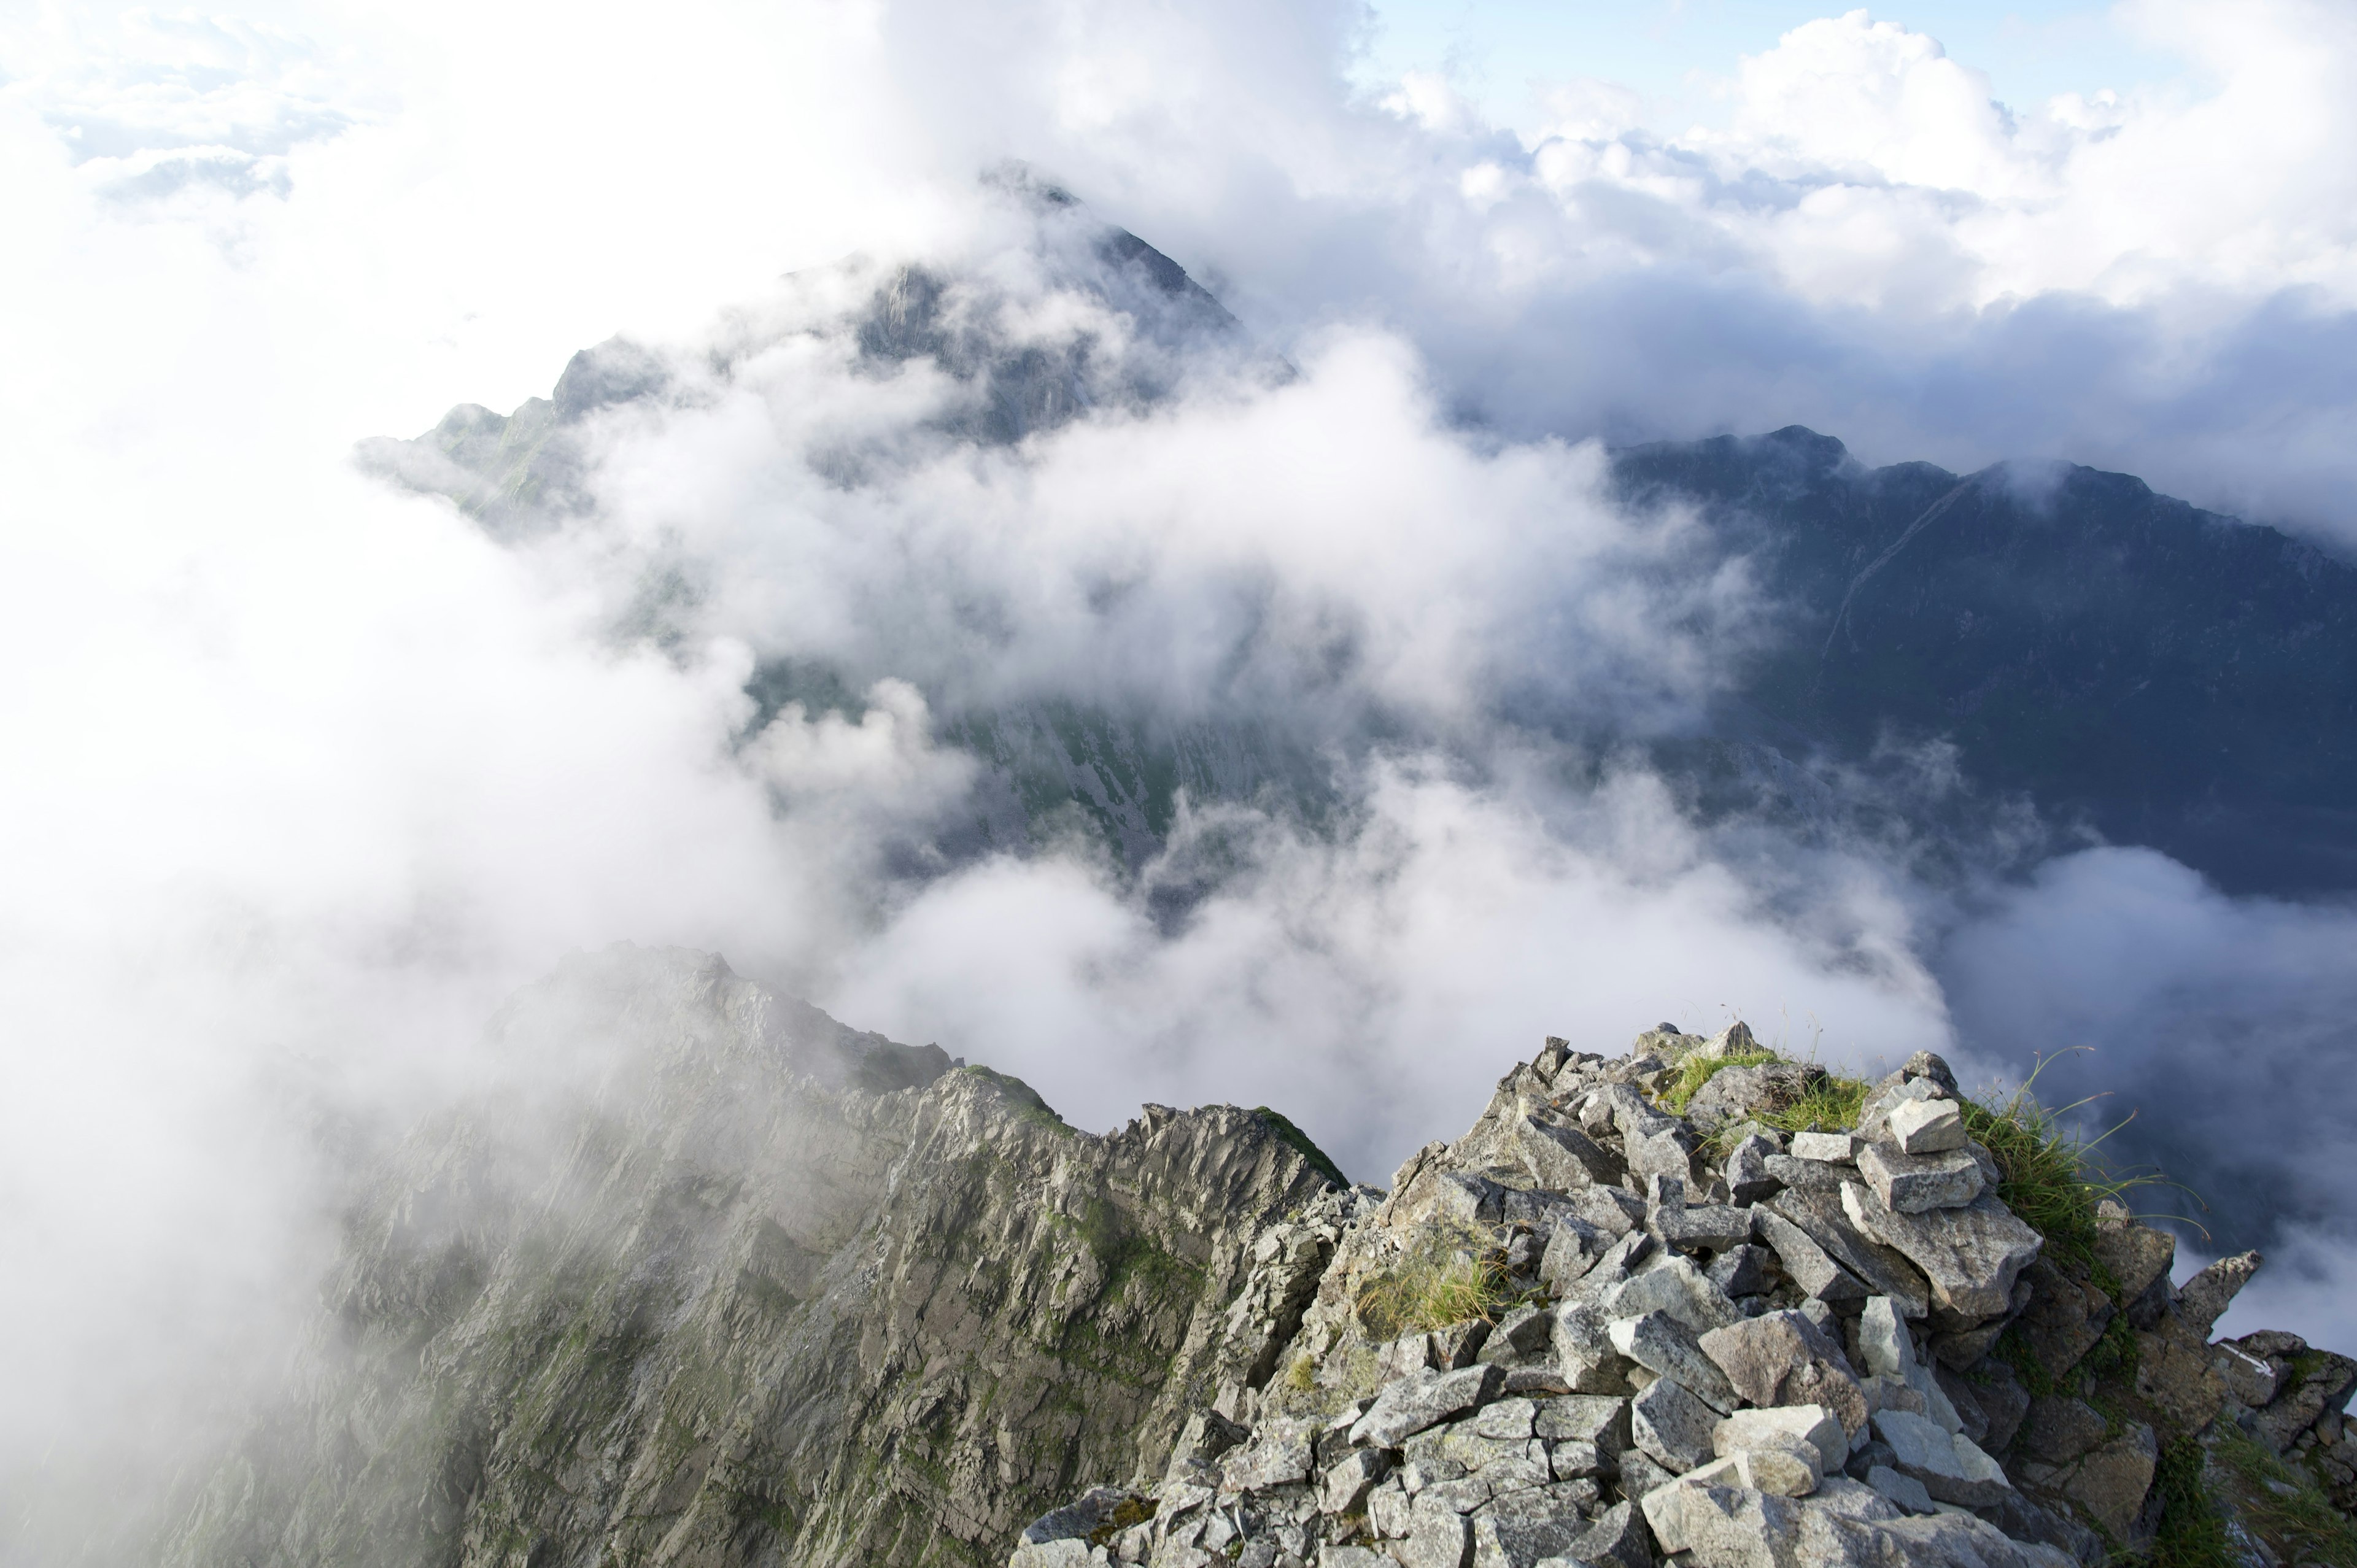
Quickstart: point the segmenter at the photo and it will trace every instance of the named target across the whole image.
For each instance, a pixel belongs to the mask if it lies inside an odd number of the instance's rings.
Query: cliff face
[[[1020,1082],[847,1029],[692,953],[618,951],[576,961],[511,1004],[493,1032],[501,1052],[563,1054],[565,1090],[495,1094],[414,1134],[354,1214],[296,1393],[214,1477],[164,1555],[173,1564],[457,1564],[546,1568],[566,1563],[950,1564],[999,1561],[1020,1524],[1080,1477],[1131,1472],[1167,1446],[1189,1406],[1210,1399],[1237,1337],[1224,1316],[1269,1228],[1329,1186],[1297,1134],[1276,1119],[1224,1106],[1184,1113],[1156,1108],[1110,1137],[1070,1129]]]

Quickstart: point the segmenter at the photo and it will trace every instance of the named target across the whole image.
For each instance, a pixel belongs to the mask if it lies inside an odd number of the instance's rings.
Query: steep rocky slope
[[[1000,1561],[1019,1525],[1078,1479],[1157,1463],[1189,1409],[1251,1372],[1260,1350],[1228,1316],[1259,1242],[1329,1186],[1324,1160],[1281,1117],[1222,1107],[1181,1112],[1154,1106],[1108,1137],[1074,1131],[1020,1082],[845,1028],[696,954],[620,950],[577,961],[515,1001],[493,1029],[493,1056],[514,1066],[511,1085],[412,1135],[355,1212],[296,1392],[212,1477],[162,1557],[177,1564],[456,1564],[540,1568],[576,1563],[963,1564]],[[1267,1328],[1288,1330],[1302,1304],[1277,1293]],[[1314,1281],[1313,1246],[1292,1265]]]
[[[1769,1058],[1739,1026],[1707,1042],[1663,1026],[1619,1059],[1576,1054],[1559,1040],[1509,1075],[1465,1137],[1417,1152],[1380,1204],[1341,1204],[1342,1231],[1299,1328],[1257,1387],[1230,1383],[1188,1426],[1165,1465],[1102,1485],[1028,1527],[1011,1568],[1243,1563],[1254,1568],[1644,1568],[1661,1557],[1696,1568],[1836,1568],[1848,1564],[2056,1568],[2132,1560],[2217,1564],[2352,1561],[2357,1444],[2341,1424],[2357,1364],[2276,1333],[2212,1344],[2212,1325],[2260,1262],[2255,1253],[2220,1261],[2172,1287],[2173,1240],[2107,1203],[2057,1237],[2040,1236],[2007,1206],[2030,1179],[1971,1135],[1999,1131],[1930,1054],[1846,1100],[1817,1069]],[[1663,1109],[1664,1091],[1691,1092],[1683,1116]]]

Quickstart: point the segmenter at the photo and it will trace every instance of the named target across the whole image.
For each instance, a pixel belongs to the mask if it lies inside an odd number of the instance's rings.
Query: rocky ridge
[[[1040,1517],[1022,1533],[1009,1568],[1127,1564],[1320,1568],[1835,1568],[1846,1564],[2071,1568],[2206,1540],[2212,1561],[2260,1566],[2303,1559],[2314,1542],[2237,1505],[2250,1485],[2350,1510],[2357,1439],[2341,1424],[2357,1364],[2277,1333],[2211,1342],[2214,1323],[2260,1263],[2256,1253],[2219,1261],[2173,1287],[2174,1239],[2106,1201],[2084,1247],[2056,1249],[2006,1205],[1998,1160],[1971,1136],[1964,1097],[1942,1059],[1921,1053],[1869,1090],[1851,1126],[1781,1134],[1758,1118],[1790,1108],[1824,1077],[1815,1068],[1769,1058],[1740,1024],[1706,1041],[1663,1025],[1618,1058],[1576,1053],[1559,1039],[1509,1074],[1467,1134],[1413,1155],[1386,1193],[1333,1190],[1262,1237],[1225,1328],[1245,1352],[1161,1461]],[[1662,1101],[1699,1063],[1709,1075],[1678,1115]]]

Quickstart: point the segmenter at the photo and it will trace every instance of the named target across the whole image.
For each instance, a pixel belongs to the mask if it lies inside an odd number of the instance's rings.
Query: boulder
[[[1710,1461],[1715,1455],[1711,1438],[1720,1414],[1672,1378],[1659,1378],[1630,1401],[1631,1440],[1637,1448],[1674,1474],[1683,1474]]]
[[[1859,1140],[1850,1133],[1805,1132],[1794,1134],[1791,1142],[1789,1153],[1793,1159],[1826,1164],[1847,1165],[1854,1161],[1861,1145]]]
[[[1935,1499],[1972,1507],[1993,1506],[2013,1488],[1999,1466],[1969,1440],[1950,1434],[1926,1417],[1900,1411],[1886,1410],[1873,1416],[1873,1433],[1892,1451],[1892,1467],[1921,1483]]]
[[[1392,1545],[1391,1553],[1400,1568],[1466,1568],[1470,1554],[1471,1526],[1464,1517],[1444,1507],[1426,1507],[1418,1505],[1412,1512],[1411,1527],[1405,1537]]]
[[[1493,1364],[1442,1372],[1428,1372],[1395,1381],[1385,1388],[1370,1409],[1351,1428],[1349,1440],[1355,1445],[1394,1448],[1406,1437],[1480,1405],[1495,1393],[1504,1373]]]
[[[1628,1134],[1624,1138],[1629,1176],[1639,1180],[1652,1175],[1674,1175],[1683,1179],[1691,1174],[1691,1156],[1698,1143],[1693,1134],[1679,1124],[1674,1123],[1654,1133]]]
[[[1889,1297],[1870,1298],[1857,1321],[1858,1348],[1870,1373],[1902,1385],[1913,1397],[1911,1405],[1952,1434],[1962,1431],[1963,1420],[1930,1368],[1918,1359],[1910,1332]]]
[[[1858,1230],[1903,1255],[1929,1281],[1934,1301],[1951,1313],[1968,1319],[1990,1318],[2007,1312],[2016,1277],[2037,1256],[2044,1240],[1988,1192],[1968,1206],[1914,1214],[1895,1213],[1867,1187],[1853,1182],[1843,1185],[1843,1209]]]
[[[1684,1115],[1697,1128],[1706,1132],[1797,1103],[1824,1074],[1823,1069],[1800,1063],[1777,1061],[1717,1070],[1686,1105]]]
[[[1819,1404],[1740,1410],[1717,1424],[1712,1433],[1713,1452],[1720,1455],[1770,1446],[1783,1437],[1806,1443],[1817,1458],[1817,1477],[1840,1470],[1850,1455],[1851,1435],[1833,1412]]]
[[[1857,1226],[1847,1214],[1844,1193],[1858,1190],[1878,1209],[1881,1205],[1853,1180],[1845,1180],[1838,1190],[1789,1188],[1760,1207],[1799,1226],[1829,1257],[1867,1286],[1867,1293],[1891,1296],[1910,1319],[1923,1316],[1930,1309],[1932,1293],[1921,1271],[1905,1254]]]
[[[1362,1511],[1369,1494],[1389,1476],[1392,1466],[1388,1451],[1376,1448],[1359,1448],[1352,1451],[1328,1469],[1318,1484],[1318,1509],[1323,1514],[1340,1515]]]
[[[1979,1164],[1968,1151],[1959,1148],[1921,1155],[1907,1153],[1889,1143],[1868,1144],[1856,1158],[1858,1171],[1887,1208],[1906,1215],[1963,1207],[1980,1196],[1986,1184]]]
[[[2159,1450],[2151,1426],[2135,1423],[2118,1436],[2088,1451],[2061,1481],[2059,1489],[2115,1540],[2132,1547],[2138,1544],[2136,1528],[2153,1483]]]
[[[1696,1336],[1740,1320],[1742,1316],[1731,1301],[1688,1258],[1670,1256],[1593,1298],[1597,1308],[1609,1319],[1634,1318],[1653,1312],[1665,1313]]]
[[[1587,1532],[1588,1523],[1576,1500],[1564,1490],[1544,1486],[1501,1495],[1472,1518],[1472,1568],[1533,1568],[1547,1558],[1561,1556],[1574,1549]]]
[[[1622,1164],[1578,1129],[1518,1116],[1511,1144],[1524,1167],[1542,1188],[1568,1192],[1597,1184],[1618,1181]]]
[[[2016,1321],[2017,1333],[2050,1380],[2061,1380],[2097,1344],[2116,1311],[2110,1298],[2092,1283],[2073,1279],[2047,1260],[2040,1259],[2025,1268],[2022,1277],[2031,1286],[2029,1303]]]
[[[2136,1389],[2172,1426],[2184,1431],[2198,1431],[2216,1416],[2227,1395],[2224,1380],[2212,1366],[2208,1345],[2173,1313],[2155,1331],[2136,1333]]]
[[[1136,1495],[1122,1487],[1099,1487],[1089,1489],[1078,1500],[1037,1518],[1022,1530],[1017,1547],[1040,1547],[1066,1541],[1080,1541],[1082,1550],[1080,1561],[1086,1563],[1088,1537],[1114,1522],[1116,1511],[1125,1503],[1139,1503]],[[1055,1560],[1049,1556],[1032,1560],[1044,1563]]]
[[[1936,1505],[1921,1483],[1884,1465],[1869,1466],[1866,1478],[1867,1485],[1910,1514],[1926,1515],[1936,1512]]]
[[[2135,1221],[2125,1207],[2110,1199],[2100,1205],[2093,1251],[2097,1259],[2116,1280],[2121,1302],[2134,1305],[2158,1283],[2165,1286],[2174,1259],[2175,1239],[2169,1232]],[[2136,1325],[2148,1329],[2150,1323]]]
[[[1731,1246],[1714,1258],[1706,1273],[1710,1282],[1730,1299],[1763,1294],[1772,1288],[1778,1274],[1770,1250],[1746,1242]]]
[[[1674,1380],[1701,1401],[1723,1413],[1733,1409],[1739,1400],[1719,1368],[1700,1349],[1695,1333],[1666,1312],[1654,1310],[1634,1317],[1614,1318],[1608,1326],[1613,1344],[1620,1354],[1663,1379]]]
[[[1821,1405],[1831,1411],[1852,1437],[1867,1428],[1866,1401],[1846,1356],[1828,1336],[1797,1311],[1770,1313],[1704,1335],[1698,1344],[1742,1399],[1757,1406]]]
[[[1755,1209],[1755,1223],[1759,1233],[1775,1253],[1784,1273],[1806,1295],[1824,1301],[1859,1300],[1867,1294],[1865,1287],[1854,1275],[1835,1262],[1805,1230],[1769,1208]]]
[[[1910,1155],[1925,1155],[1962,1149],[1968,1139],[1960,1104],[1952,1100],[1941,1101],[1911,1101],[1894,1106],[1886,1122],[1891,1138],[1900,1151]]]
[[[1740,1140],[1729,1153],[1720,1170],[1735,1203],[1748,1206],[1773,1194],[1783,1184],[1770,1173],[1767,1162],[1772,1156],[1781,1156],[1781,1152],[1768,1137],[1754,1133]]]
[[[1591,1306],[1577,1303],[1566,1303],[1555,1307],[1549,1348],[1554,1368],[1568,1391],[1585,1394],[1610,1395],[1627,1392],[1627,1362],[1611,1342],[1608,1321]]]
[[[1313,1463],[1313,1452],[1308,1434],[1281,1433],[1262,1437],[1229,1457],[1222,1466],[1221,1491],[1224,1494],[1247,1494],[1308,1480]]]
[[[1565,1214],[1556,1218],[1541,1257],[1538,1278],[1558,1295],[1583,1276],[1609,1248],[1611,1242],[1603,1232],[1581,1218]]]
[[[2357,1361],[2331,1352],[2309,1350],[2290,1361],[2284,1389],[2267,1407],[2257,1413],[2254,1434],[2279,1453],[2290,1449],[2300,1435],[2323,1417],[2336,1415],[2344,1409],[2357,1382]]]

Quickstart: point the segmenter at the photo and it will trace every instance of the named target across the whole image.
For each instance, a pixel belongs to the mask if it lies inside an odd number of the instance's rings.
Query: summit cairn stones
[[[2098,1215],[2095,1257],[2042,1258],[2042,1239],[2006,1208],[1945,1064],[1921,1054],[1873,1088],[1856,1129],[1775,1136],[1733,1115],[1780,1075],[1730,1065],[1712,1102],[1717,1169],[1695,1126],[1657,1103],[1682,1063],[1749,1049],[1748,1033],[1706,1040],[1665,1027],[1621,1059],[1581,1055],[1557,1040],[1501,1080],[1490,1109],[1463,1140],[1429,1145],[1403,1168],[1393,1195],[1354,1199],[1348,1223],[1264,1246],[1263,1266],[1297,1253],[1317,1262],[1291,1337],[1244,1352],[1207,1348],[1220,1414],[1188,1423],[1157,1494],[1125,1498],[1090,1532],[1024,1546],[1031,1568],[2067,1568],[2152,1545],[2160,1455],[2219,1416],[2321,1480],[2357,1494],[2357,1423],[2342,1423],[2357,1364],[2270,1333],[2212,1345],[2205,1337],[2258,1260],[2227,1259],[2171,1291],[2169,1237],[2110,1207]],[[2137,1355],[2107,1362],[2093,1351],[2133,1330]]]

